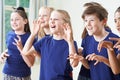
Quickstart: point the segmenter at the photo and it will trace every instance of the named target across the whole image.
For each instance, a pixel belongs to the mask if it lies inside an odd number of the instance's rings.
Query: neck
[[[62,40],[63,39],[63,35],[60,33],[56,33],[58,34],[53,34],[53,38],[57,40]]]
[[[95,39],[95,40],[99,42],[104,40],[107,36],[109,33],[110,32],[108,32],[104,30],[104,31],[97,33],[99,34],[93,35]]]
[[[44,28],[44,31],[46,35],[50,35],[51,33],[49,28]]]
[[[23,31],[15,31],[16,34],[21,35],[26,33]]]

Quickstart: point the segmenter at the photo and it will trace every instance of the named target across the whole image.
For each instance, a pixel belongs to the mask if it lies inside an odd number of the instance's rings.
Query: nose
[[[50,19],[49,22],[53,24],[54,22],[55,24],[55,20],[54,19]]]

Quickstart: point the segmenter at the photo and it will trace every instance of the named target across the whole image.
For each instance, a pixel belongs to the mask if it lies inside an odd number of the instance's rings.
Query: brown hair
[[[14,8],[14,11],[12,12],[17,12],[22,18],[27,20],[27,23],[25,24],[24,31],[26,32],[30,32],[30,28],[28,18],[24,8],[22,7],[17,7],[19,8]]]
[[[98,6],[102,7],[101,4],[100,4],[96,2],[90,2],[86,3],[82,6],[85,7],[94,6]]]
[[[99,7],[104,8],[100,3],[96,2],[89,2],[87,3],[86,3],[82,6],[85,7],[95,6]],[[82,33],[82,37],[81,35],[82,39],[87,35],[87,31],[85,27]],[[106,23],[105,28],[111,31],[110,27],[109,27]],[[107,20],[108,17],[108,14],[105,15]]]
[[[97,6],[93,5],[95,6],[88,6],[84,11],[82,15],[83,20],[85,17],[85,15],[94,14],[98,17],[100,21],[105,20],[103,19],[107,19],[108,15],[108,14],[107,10],[103,7],[98,5]],[[86,28],[84,28],[82,35],[82,39],[88,34]],[[109,27],[105,25],[106,28],[111,29]]]
[[[116,12],[120,12],[120,7],[118,7],[115,12],[116,14]]]

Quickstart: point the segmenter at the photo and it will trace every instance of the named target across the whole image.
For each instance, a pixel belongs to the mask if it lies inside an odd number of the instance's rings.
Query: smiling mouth
[[[53,26],[50,28],[55,28],[57,26]]]

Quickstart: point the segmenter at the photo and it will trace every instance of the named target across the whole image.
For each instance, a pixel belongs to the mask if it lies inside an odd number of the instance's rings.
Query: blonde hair
[[[58,9],[59,10],[53,10],[61,14],[63,16],[61,16],[65,23],[69,23],[68,24],[70,27],[72,31],[72,35],[73,35],[72,24],[71,23],[71,19],[69,13],[67,11]]]
[[[40,39],[46,35],[46,33],[45,33],[43,28],[40,27],[40,29],[38,33],[38,39]],[[51,14],[51,13],[54,9],[55,8],[44,6],[40,8],[39,11],[42,9],[44,9],[48,11],[49,11],[49,18]]]

